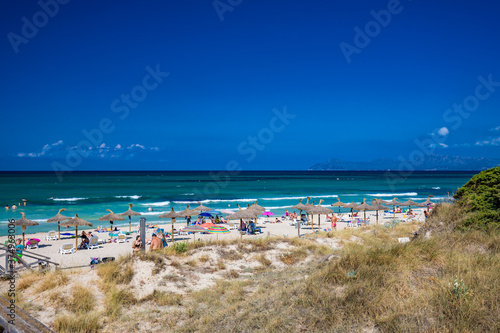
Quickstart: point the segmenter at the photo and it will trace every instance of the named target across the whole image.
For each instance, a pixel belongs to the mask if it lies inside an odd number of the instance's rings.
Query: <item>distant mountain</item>
[[[325,162],[316,164],[310,167],[309,170],[385,170],[401,170],[430,171],[435,170],[439,171],[448,170],[483,170],[500,165],[500,159],[450,156],[448,155],[436,155],[425,155],[425,159],[419,163],[407,161],[401,161],[390,159],[378,159],[368,162],[358,162],[344,161],[337,159],[331,159]]]

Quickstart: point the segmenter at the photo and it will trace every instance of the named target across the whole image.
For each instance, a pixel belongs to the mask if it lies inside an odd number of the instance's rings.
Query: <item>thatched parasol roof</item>
[[[228,219],[239,219],[254,218],[256,215],[260,213],[255,210],[251,209],[242,209],[238,206],[241,209],[234,213],[228,216]]]
[[[35,221],[30,220],[25,217],[25,213],[23,212],[21,212],[22,218],[15,221],[14,224],[14,225],[21,226],[28,226],[39,225],[39,223]]]
[[[110,212],[110,213],[106,215],[99,218],[98,220],[101,221],[120,221],[125,219],[124,217],[117,215],[110,210],[111,209],[105,209]]]
[[[422,205],[433,205],[436,203],[432,201],[431,202],[430,198],[435,196],[431,195],[429,195],[427,199],[425,199],[427,200],[423,202]]]
[[[316,214],[326,214],[333,213],[333,210],[329,208],[321,206],[321,203],[324,201],[321,199],[318,205],[313,208],[313,213]]]
[[[53,217],[48,219],[47,222],[58,222],[68,220],[72,218],[70,217],[68,217],[61,214],[62,211],[67,210],[64,208],[62,209],[60,209],[57,214]]]
[[[69,220],[62,222],[61,225],[62,226],[68,227],[73,226],[77,227],[78,226],[92,226],[92,223],[91,223],[80,218],[79,218],[77,214],[75,214],[75,217]]]
[[[198,214],[198,212],[194,210],[189,209],[190,206],[188,204],[187,207],[185,210],[178,212],[179,215],[182,215],[182,217],[191,216],[199,215]]]
[[[402,206],[412,206],[421,207],[422,205],[422,204],[415,202],[410,199],[400,204]]]
[[[381,205],[377,199],[373,199],[372,202],[371,209],[377,210],[385,210],[389,209],[389,207],[382,205]]]
[[[159,218],[182,218],[186,216],[187,215],[182,215],[178,212],[175,212],[173,207],[172,207],[170,212],[159,215]]]
[[[357,210],[361,210],[365,211],[372,208],[372,206],[366,203],[366,199],[363,199],[363,202],[361,204],[357,205]]]
[[[385,203],[387,205],[395,206],[400,205],[401,205],[401,201],[400,203],[396,197],[394,198],[390,201]]]
[[[352,202],[351,203],[345,204],[344,207],[345,208],[357,209],[358,205],[356,203]]]
[[[347,204],[341,202],[339,198],[337,196],[337,200],[339,200],[335,203],[330,205],[332,206],[337,207],[343,207]]]
[[[250,206],[250,208],[255,209],[253,210],[261,211],[261,212],[266,210],[265,208],[259,205],[258,205],[257,201],[258,202],[257,200],[255,203]]]
[[[302,204],[302,199],[300,199],[298,204],[294,206],[290,207],[293,209],[304,210],[308,207],[306,205]]]
[[[198,202],[199,206],[192,209],[195,211],[200,212],[208,211],[212,210],[211,208],[204,206],[203,206],[201,202]]]
[[[380,198],[376,199],[379,204],[386,205],[390,205],[390,202],[388,201],[383,200],[379,197]],[[373,203],[373,200],[372,201]]]
[[[133,206],[133,204],[129,204],[129,209],[125,212],[118,215],[123,216],[140,216],[141,214],[141,213],[134,211],[131,209]]]

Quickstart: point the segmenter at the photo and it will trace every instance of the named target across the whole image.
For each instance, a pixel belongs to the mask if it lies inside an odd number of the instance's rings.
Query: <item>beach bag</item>
[[[115,260],[115,257],[103,257],[102,260],[103,263],[113,261]]]

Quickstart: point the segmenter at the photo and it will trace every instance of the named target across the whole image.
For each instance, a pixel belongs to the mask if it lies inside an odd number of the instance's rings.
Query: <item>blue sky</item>
[[[0,5],[1,53],[1,123],[0,170],[51,170],[58,168],[73,170],[111,169],[170,170],[224,169],[234,161],[243,169],[302,169],[331,158],[354,160],[407,157],[415,150],[460,156],[499,157],[500,133],[500,2],[487,0],[476,3],[468,1],[262,1],[235,0],[205,1],[72,1],[62,0],[22,1],[6,0]]]

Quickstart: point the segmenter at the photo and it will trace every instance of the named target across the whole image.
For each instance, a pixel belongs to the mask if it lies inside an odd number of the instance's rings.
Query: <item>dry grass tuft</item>
[[[136,299],[130,290],[126,289],[120,290],[116,287],[112,287],[106,295],[105,304],[105,314],[112,318],[117,318],[120,314],[123,306],[128,306],[133,305],[137,303]]]
[[[92,311],[94,307],[95,303],[95,298],[90,290],[80,285],[75,285],[71,287],[72,292],[71,294],[71,298],[66,304],[66,309],[74,313],[84,313]]]
[[[181,306],[182,304],[182,296],[178,294],[170,292],[165,292],[154,290],[153,293],[141,299],[140,302],[150,301],[151,302],[156,305],[161,306],[176,306],[174,305]]]
[[[69,278],[67,274],[59,270],[48,272],[41,274],[42,279],[37,286],[36,291],[37,293],[41,293],[45,291],[64,286],[68,284]]]
[[[96,333],[101,331],[101,326],[98,314],[94,313],[84,313],[77,315],[61,315],[55,318],[53,325],[56,332],[83,333]]]
[[[134,273],[133,269],[129,263],[123,264],[119,261],[114,261],[97,265],[97,273],[104,283],[109,284],[128,284],[132,280]]]

